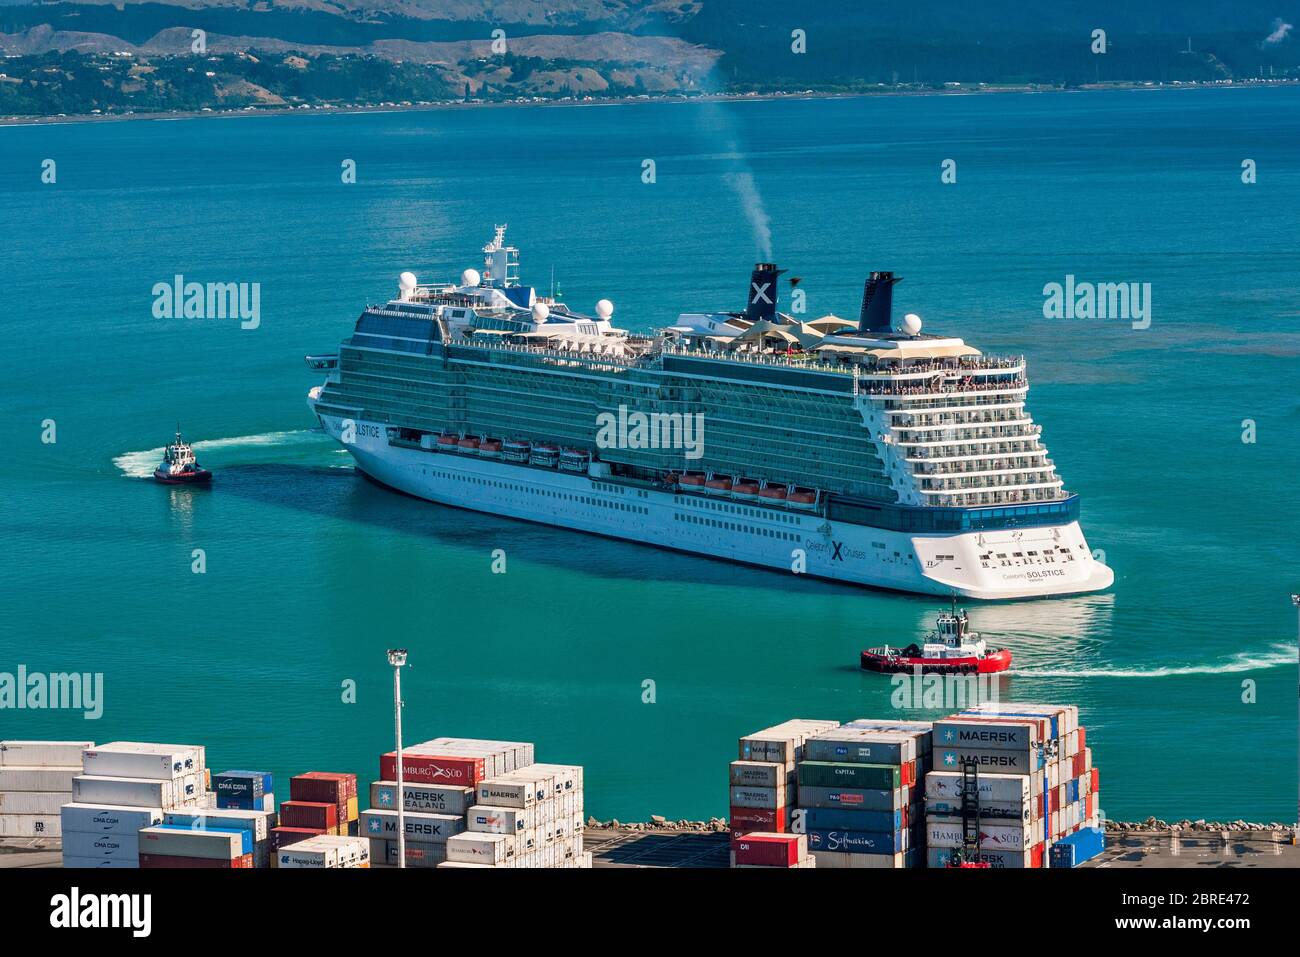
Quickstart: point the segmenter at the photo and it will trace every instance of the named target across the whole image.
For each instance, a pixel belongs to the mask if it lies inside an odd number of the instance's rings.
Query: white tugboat
[[[198,484],[207,483],[212,480],[212,473],[198,464],[191,446],[184,441],[178,424],[174,442],[166,447],[163,460],[153,474],[155,480],[164,484]]]
[[[1008,648],[989,648],[978,632],[969,631],[966,611],[957,609],[955,597],[951,610],[940,614],[936,621],[936,628],[920,647],[914,643],[904,648],[881,647],[864,650],[861,654],[861,667],[865,670],[884,673],[911,672],[918,667],[922,673],[943,674],[987,674],[1005,671],[1010,668],[1012,655]]]

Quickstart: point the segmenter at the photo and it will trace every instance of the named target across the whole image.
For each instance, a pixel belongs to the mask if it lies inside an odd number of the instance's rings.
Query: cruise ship
[[[636,334],[616,326],[608,299],[585,315],[519,281],[519,250],[507,243],[503,225],[484,249],[483,268],[466,268],[457,283],[422,283],[404,271],[395,298],[365,308],[336,354],[307,356],[307,364],[327,375],[307,398],[324,431],[346,445],[358,468],[381,484],[433,502],[827,580],[916,593],[994,600],[1063,595],[1102,590],[1113,582],[1112,570],[1093,556],[1078,522],[1079,496],[1065,489],[1025,403],[1028,387],[1024,357],[986,355],[955,337],[924,333],[915,314],[892,321],[893,273],[871,272],[856,322],[829,316],[806,322],[778,309],[782,270],[767,262],[754,266],[743,311],[684,314],[654,334]]]

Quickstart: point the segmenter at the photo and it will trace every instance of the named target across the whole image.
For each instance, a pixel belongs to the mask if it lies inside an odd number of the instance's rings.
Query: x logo
[[[751,298],[751,303],[756,304],[760,302],[771,304],[772,300],[768,296],[767,291],[771,285],[770,283],[764,283],[761,285],[752,281],[751,284],[753,294]]]
[[[833,541],[832,544],[834,552],[832,556],[833,560],[843,561],[842,548],[843,543]]]

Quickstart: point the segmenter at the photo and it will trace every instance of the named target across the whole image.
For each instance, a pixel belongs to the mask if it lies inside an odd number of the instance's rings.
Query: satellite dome
[[[901,325],[902,331],[910,336],[914,336],[918,335],[922,327],[922,320],[916,313],[908,313],[903,317]]]
[[[405,271],[399,275],[399,284],[401,289],[407,291],[414,290],[417,285],[417,277],[413,272]]]
[[[476,269],[469,268],[464,270],[461,276],[461,285],[464,287],[477,287],[481,281],[480,273]]]
[[[614,305],[609,299],[601,299],[596,303],[595,308],[598,317],[603,320],[607,320],[611,317],[614,310]]]
[[[533,305],[531,310],[532,316],[535,322],[540,324],[546,322],[550,314],[550,310],[548,305],[542,302],[538,302]]]

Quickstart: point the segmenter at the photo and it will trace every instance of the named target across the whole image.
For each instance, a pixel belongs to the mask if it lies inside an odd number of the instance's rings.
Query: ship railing
[[[659,350],[666,355],[736,362],[748,364],[799,368],[811,371],[853,375],[856,366],[859,376],[868,381],[874,378],[908,376],[924,374],[958,374],[974,372],[1014,370],[1024,366],[1024,357],[965,357],[893,367],[822,359],[814,350],[787,353],[740,350],[716,350],[696,348],[665,342]]]
[[[974,382],[943,386],[921,385],[907,386],[899,385],[881,386],[865,385],[859,390],[871,396],[927,397],[977,392],[1010,391],[1020,391],[1028,388],[1027,378],[1019,377],[1013,380],[1002,382]]]

